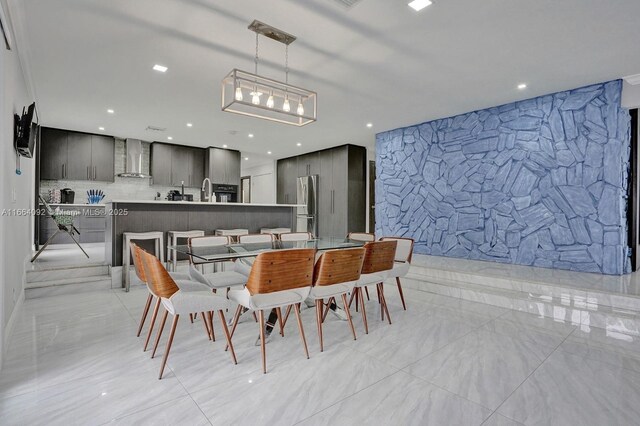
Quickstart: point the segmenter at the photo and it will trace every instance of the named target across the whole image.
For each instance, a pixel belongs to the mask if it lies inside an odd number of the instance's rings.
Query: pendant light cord
[[[259,35],[256,31],[256,41],[255,60],[255,73],[256,75],[258,74],[258,70],[259,52]]]

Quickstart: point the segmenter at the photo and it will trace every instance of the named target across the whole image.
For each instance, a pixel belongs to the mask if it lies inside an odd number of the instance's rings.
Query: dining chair
[[[316,317],[320,347],[320,351],[323,352],[323,322],[330,305],[337,297],[341,297],[346,315],[353,335],[353,339],[356,340],[356,335],[347,300],[347,293],[353,291],[355,284],[359,280],[364,259],[365,249],[360,248],[329,250],[324,252],[315,264],[313,286],[308,296],[316,302]],[[324,312],[324,299],[328,299],[327,306]]]
[[[278,318],[282,319],[281,308],[293,305],[293,310],[297,318],[299,332],[307,359],[309,355],[299,310],[301,304],[310,293],[313,276],[315,249],[289,249],[264,252],[257,256],[251,270],[247,284],[244,289],[238,290],[232,289],[229,293],[229,299],[239,304],[235,313],[231,333],[233,337],[243,307],[253,311],[258,311],[260,334],[260,341],[263,373],[267,373],[266,362],[265,329],[264,311],[278,310]]]
[[[188,248],[209,247],[222,247],[230,244],[232,239],[228,236],[223,236],[210,235],[206,236],[191,237],[187,241]],[[189,255],[190,264],[200,268],[203,273],[205,272],[204,265],[212,263],[214,264],[214,272],[216,264],[220,262],[212,262],[201,259],[196,256]]]
[[[283,242],[290,242],[309,241],[313,239],[312,234],[308,232],[292,232],[288,233],[284,233],[280,234],[280,240]]]
[[[395,278],[397,286],[403,307],[406,311],[406,306],[401,283],[400,278],[405,277],[409,271],[411,262],[414,244],[414,239],[403,237],[382,237],[379,241],[397,241],[397,246],[395,255],[393,268],[388,273],[388,278]]]
[[[372,233],[354,232],[352,232],[347,235],[347,239],[364,242],[371,242],[375,241],[375,235]]]
[[[272,234],[249,234],[247,235],[242,235],[238,237],[240,244],[255,243],[267,243],[275,241],[275,236]]]
[[[180,316],[186,314],[201,313],[203,320],[207,323],[209,328],[212,329],[213,312],[217,311],[224,331],[227,345],[230,349],[233,364],[238,364],[223,311],[230,305],[227,299],[213,293],[209,290],[188,292],[181,290],[169,274],[159,259],[138,247],[136,247],[143,265],[144,270],[150,286],[161,299],[165,311],[155,343],[152,358],[156,351],[169,313],[174,317],[160,368],[159,379],[161,379],[171,348]]]
[[[193,280],[206,285],[215,291],[216,289],[228,288],[245,285],[247,281],[247,277],[243,273],[239,272],[240,268],[238,261],[234,262],[234,271],[224,271],[209,273],[197,270],[197,266],[207,262],[194,256],[190,255],[189,277]],[[196,237],[188,239],[188,244],[190,248],[224,246],[230,244],[230,239],[226,236],[205,236],[203,237]]]
[[[148,292],[148,297],[139,324],[137,332],[139,338],[151,305],[155,299],[154,307],[149,328],[143,349],[143,352],[147,350],[160,307],[161,301],[160,296],[155,292],[153,287],[149,284],[140,256],[140,249],[138,245],[132,242],[130,244],[132,254],[135,272],[139,280],[147,286]],[[208,287],[200,283],[190,280],[188,274],[175,272],[169,272],[169,274],[181,290],[188,291],[211,291]],[[205,327],[211,338],[213,338],[212,331]]]
[[[362,292],[362,288],[368,285],[376,285],[380,304],[381,316],[383,320],[386,313],[389,324],[391,324],[391,320],[384,295],[383,287],[383,283],[387,277],[389,272],[393,267],[397,243],[397,241],[379,241],[375,242],[369,242],[364,245],[365,254],[360,278],[356,283],[349,302],[349,307],[354,299],[357,306],[359,302],[366,334],[368,334],[368,326],[365,308],[365,304]]]

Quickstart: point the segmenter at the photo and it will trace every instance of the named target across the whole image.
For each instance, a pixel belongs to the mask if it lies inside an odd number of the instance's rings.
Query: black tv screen
[[[28,158],[32,158],[37,134],[37,124],[32,122],[35,109],[35,103],[30,105],[25,114],[24,109],[22,116],[15,115],[15,146],[17,151],[20,155]]]

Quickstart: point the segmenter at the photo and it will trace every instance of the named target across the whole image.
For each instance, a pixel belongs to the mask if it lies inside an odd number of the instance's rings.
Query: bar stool
[[[271,234],[275,236],[277,238],[279,238],[281,234],[287,233],[291,233],[291,229],[289,228],[261,228],[260,233],[263,234]]]
[[[371,242],[375,241],[375,235],[371,233],[356,232],[352,232],[347,235],[347,239],[364,242]]]
[[[249,231],[246,229],[218,229],[214,232],[216,236],[226,236],[231,237],[233,241],[238,241],[238,237],[242,235],[248,235]]]
[[[192,231],[168,231],[168,237],[167,235],[168,245],[174,246],[178,244],[178,238],[184,238],[201,237],[205,235],[204,231],[200,230],[194,230]],[[167,268],[168,270],[171,263],[171,271],[176,271],[177,265],[177,252],[171,250],[167,250]]]
[[[288,233],[284,233],[280,234],[280,240],[284,242],[310,241],[312,238],[312,234],[308,232],[290,232]]]
[[[164,263],[164,232],[155,231],[153,232],[145,232],[141,233],[129,232],[123,232],[122,260],[123,282],[125,286],[125,291],[129,293],[130,287],[130,271],[131,259],[130,244],[132,241],[149,240],[154,240],[155,246],[154,254]]]

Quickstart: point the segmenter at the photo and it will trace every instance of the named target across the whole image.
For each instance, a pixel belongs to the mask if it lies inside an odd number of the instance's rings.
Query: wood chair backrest
[[[231,241],[229,236],[221,236],[207,235],[209,236],[193,237],[189,238],[187,243],[189,247],[197,247],[218,246],[222,246],[229,245]],[[195,264],[210,263],[208,262],[193,256],[189,254],[189,259],[190,263]]]
[[[130,242],[130,250],[132,254],[133,262],[136,274],[139,280],[146,284],[147,281],[141,256],[139,252],[142,250],[138,245],[133,242]]]
[[[354,248],[350,249],[341,249],[325,251],[316,262],[314,272],[314,286],[325,286],[342,283],[356,281],[360,278],[365,252],[365,248]]]
[[[361,274],[369,274],[389,270],[393,268],[395,253],[397,245],[397,241],[387,241],[369,242],[364,245],[365,253]]]
[[[406,262],[411,263],[413,251],[414,244],[414,240],[412,238],[402,237],[382,237],[379,241],[392,241],[394,240],[398,242],[397,246],[396,251],[395,261],[402,262]]]
[[[352,232],[347,235],[347,239],[354,240],[354,241],[371,242],[375,241],[375,235],[371,233],[356,232]]]
[[[169,298],[180,289],[166,270],[158,258],[136,246],[136,252],[139,253],[145,271],[145,275],[148,279],[147,284],[152,287],[154,293],[160,297],[165,298]]]
[[[308,241],[312,239],[313,238],[311,233],[307,232],[291,232],[289,233],[284,233],[280,234],[280,240],[284,242],[291,241]]]
[[[240,235],[238,238],[239,243],[243,244],[244,243],[266,243],[275,241],[275,236],[272,234],[248,234],[246,235]]]
[[[289,249],[285,250],[278,250],[261,253],[256,257],[249,275],[246,287],[251,295],[263,294],[309,286],[312,284],[315,255],[315,249]]]

